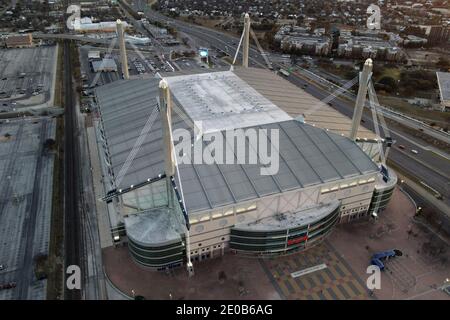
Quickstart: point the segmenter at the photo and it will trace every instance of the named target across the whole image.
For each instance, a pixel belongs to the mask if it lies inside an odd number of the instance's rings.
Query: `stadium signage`
[[[291,239],[288,240],[287,244],[290,245],[297,244],[301,242],[305,241],[309,238],[308,237],[306,234],[305,236]]]

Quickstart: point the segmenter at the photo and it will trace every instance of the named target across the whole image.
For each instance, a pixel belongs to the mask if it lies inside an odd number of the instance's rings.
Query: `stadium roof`
[[[172,93],[182,107],[192,120],[197,121],[202,121],[203,132],[207,133],[222,130],[247,127],[254,125],[276,122],[292,119],[289,115],[263,96],[235,74],[230,71],[222,71],[218,72],[173,76],[166,78]]]
[[[233,73],[243,80],[254,89],[293,118],[303,118],[306,123],[314,125],[320,128],[328,129],[339,134],[349,135],[351,126],[351,119],[315,97],[290,82],[282,77],[269,70],[258,68],[245,68],[235,65]],[[169,78],[174,76],[227,71],[230,68],[217,68],[215,69],[183,70],[171,73],[160,73],[164,77]],[[358,138],[377,139],[376,134],[368,129],[360,126],[358,130]]]
[[[436,72],[438,84],[440,92],[441,101],[450,100],[450,73],[448,72]]]
[[[305,122],[309,124],[313,124],[320,128],[328,129],[339,134],[349,135],[351,126],[351,119],[305,91],[300,89],[289,81],[265,69],[235,67],[234,73],[272,102],[291,116],[295,118],[300,117],[304,118]],[[361,138],[376,139],[376,134],[360,125],[357,137]]]
[[[343,136],[294,120],[256,125],[251,128],[279,129],[279,171],[274,176],[260,174],[261,165],[253,164],[212,164],[182,164],[178,166],[186,207],[189,213],[200,211],[253,199],[268,195],[379,171],[377,166],[354,142]],[[103,134],[107,143],[112,172],[116,178],[122,176],[118,188],[125,188],[139,183],[164,172],[162,136],[160,118],[156,106],[159,79],[134,79],[128,81],[120,80],[96,89],[104,130]],[[192,130],[193,123],[179,105],[175,97],[172,116],[173,130],[180,128]],[[133,161],[127,160],[140,134],[146,131],[151,118],[155,120],[138,151]],[[149,118],[153,111],[154,117]]]

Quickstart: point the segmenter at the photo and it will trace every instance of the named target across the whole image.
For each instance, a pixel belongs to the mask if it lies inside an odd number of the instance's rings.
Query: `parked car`
[[[419,152],[417,150],[413,149],[410,151],[414,154],[418,154]]]
[[[9,289],[15,288],[16,287],[16,283],[14,282],[9,282],[11,283],[1,284],[0,286],[0,290]]]

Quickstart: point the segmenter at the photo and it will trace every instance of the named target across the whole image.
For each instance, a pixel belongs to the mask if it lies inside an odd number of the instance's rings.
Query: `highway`
[[[384,106],[380,106],[379,111],[383,113],[384,116],[388,118],[396,121],[403,124],[411,129],[421,130],[430,136],[436,139],[444,142],[450,145],[450,134],[437,130],[422,122],[395,111],[391,109]],[[303,76],[315,82],[323,85],[329,87],[328,89],[331,91],[337,90],[339,87],[333,83],[322,77],[319,75],[323,75],[323,71],[319,70],[318,68],[314,68],[314,73],[309,70],[301,68],[297,65],[296,67]],[[351,100],[356,100],[356,95],[351,92],[347,91],[342,93],[342,96],[344,96]],[[344,85],[348,80],[338,78],[338,77],[333,75],[333,81],[338,82]],[[369,107],[369,103],[367,101],[365,106]]]
[[[449,186],[450,178],[449,174],[450,170],[450,162],[444,158],[436,154],[420,142],[415,141],[415,138],[404,132],[392,125],[388,125],[391,136],[396,142],[396,143],[389,153],[388,158],[400,166],[406,171],[431,185],[444,195],[446,204],[450,204],[450,193]],[[298,86],[309,85],[304,89],[317,98],[322,99],[328,96],[328,92],[292,73],[287,79]],[[338,99],[333,99],[332,106],[337,110],[348,117],[352,117],[353,113],[353,105],[349,104],[346,100]],[[364,122],[362,125],[370,130],[374,130],[374,125],[372,117],[369,112],[365,112],[362,118]],[[409,150],[414,149],[419,150],[419,154],[415,155]],[[405,146],[404,151],[398,148],[399,144]]]
[[[425,182],[440,192],[444,197],[444,202],[450,206],[450,161],[434,152],[433,148],[421,142],[418,142],[416,138],[396,127],[390,126],[392,137],[396,141],[396,145],[402,145],[406,147],[403,151],[396,147],[391,148],[389,159],[402,167],[405,172]],[[148,19],[168,23],[192,38],[198,39],[199,43],[206,44],[210,47],[217,48],[233,56],[239,42],[239,38],[203,27],[190,24],[169,18],[149,9],[142,0],[137,0],[133,5],[134,8],[144,12]],[[300,87],[306,84],[308,85],[304,90],[319,99],[322,99],[329,95],[328,91],[314,83],[307,77],[300,74],[292,74],[286,79]],[[333,99],[332,106],[339,111],[347,116],[352,117],[353,113],[353,105],[347,101],[340,99]],[[249,65],[255,67],[266,67],[264,59],[256,48],[250,47]],[[361,125],[373,130],[373,123],[370,115],[365,114],[363,117],[364,123]],[[419,154],[415,155],[411,153],[411,149],[419,150]]]

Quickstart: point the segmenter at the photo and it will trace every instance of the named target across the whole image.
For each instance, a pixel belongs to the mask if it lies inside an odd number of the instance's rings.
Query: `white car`
[[[410,151],[414,154],[418,154],[419,152],[417,150],[413,149]]]
[[[7,269],[6,268],[6,266],[2,264],[0,264],[0,271]]]

